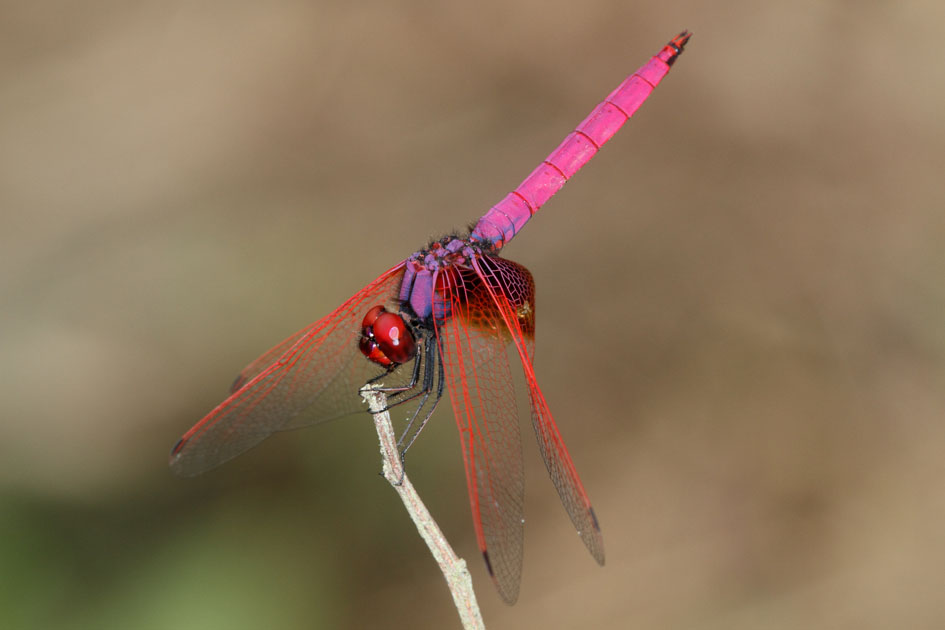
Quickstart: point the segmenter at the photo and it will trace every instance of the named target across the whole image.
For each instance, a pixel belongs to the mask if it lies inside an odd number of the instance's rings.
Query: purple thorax
[[[400,291],[399,298],[402,303],[410,306],[416,316],[422,320],[427,320],[432,316],[438,321],[449,317],[451,309],[449,302],[444,300],[442,295],[434,290],[434,284],[438,275],[442,270],[452,266],[468,265],[473,257],[481,255],[488,244],[480,244],[467,239],[450,236],[434,242],[425,249],[414,253],[405,262],[405,271]]]

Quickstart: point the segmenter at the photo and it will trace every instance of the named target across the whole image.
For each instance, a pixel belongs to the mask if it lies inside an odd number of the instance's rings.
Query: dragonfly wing
[[[269,367],[280,357],[293,346],[303,337],[311,331],[316,322],[292,335],[254,360],[241,371],[231,385],[230,390],[231,394],[236,392],[250,381],[257,375]]]
[[[496,257],[483,257],[475,260],[474,265],[484,280],[484,286],[489,293],[502,317],[520,357],[529,391],[532,421],[543,460],[560,498],[581,538],[591,554],[599,564],[604,565],[604,545],[597,518],[562,437],[539,387],[533,370],[535,317],[534,284],[531,274],[525,267],[509,260]]]
[[[440,273],[437,280],[438,294],[448,305],[452,316],[436,325],[437,341],[451,400],[460,434],[474,525],[479,546],[498,591],[506,602],[514,603],[518,596],[522,565],[524,514],[524,473],[520,432],[507,351],[508,336],[503,334],[503,321],[473,270],[452,267]]]
[[[232,394],[187,432],[171,451],[170,466],[175,473],[185,476],[195,475],[217,466],[251,448],[276,431],[301,427],[364,410],[358,391],[368,379],[383,373],[383,369],[364,358],[358,349],[361,321],[366,311],[376,304],[386,304],[395,310],[404,267],[401,263],[383,274],[327,316],[290,337],[249,365],[234,384]]]

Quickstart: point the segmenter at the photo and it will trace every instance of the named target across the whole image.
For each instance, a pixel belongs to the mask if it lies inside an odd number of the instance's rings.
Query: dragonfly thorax
[[[442,305],[442,296],[438,295],[434,286],[437,276],[442,275],[444,271],[453,268],[468,268],[474,259],[490,254],[493,250],[490,243],[474,241],[456,236],[448,236],[431,243],[425,248],[412,254],[405,262],[405,273],[399,296],[400,303],[410,309],[420,322],[430,322],[434,319],[443,320],[449,317],[450,313],[448,305]]]

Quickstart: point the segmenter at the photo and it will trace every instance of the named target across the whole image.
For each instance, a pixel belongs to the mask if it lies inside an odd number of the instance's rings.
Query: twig
[[[369,385],[362,388],[361,394],[369,406],[379,438],[383,475],[400,496],[419,533],[426,543],[445,578],[457,609],[464,629],[485,630],[473,589],[471,577],[464,560],[456,556],[454,552],[404,472],[395,434],[387,410],[386,396]]]

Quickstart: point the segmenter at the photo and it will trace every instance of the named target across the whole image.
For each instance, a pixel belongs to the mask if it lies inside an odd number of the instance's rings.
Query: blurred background
[[[684,27],[695,32],[686,53],[634,119],[503,253],[533,271],[538,287],[537,374],[598,512],[607,545],[607,566],[598,568],[575,536],[524,425],[528,480],[525,562],[520,601],[510,608],[497,597],[476,551],[454,419],[447,402],[411,452],[410,476],[459,553],[469,560],[488,628],[944,628],[945,512],[945,247],[945,50],[941,2],[368,2],[91,2],[0,3],[0,625],[4,628],[447,628],[459,625],[443,581],[393,492],[380,477],[375,433],[367,416],[273,437],[253,451],[198,479],[174,479],[165,464],[170,445],[224,396],[236,372],[268,347],[334,308],[381,272],[434,237],[468,224],[514,187],[608,92]]]

